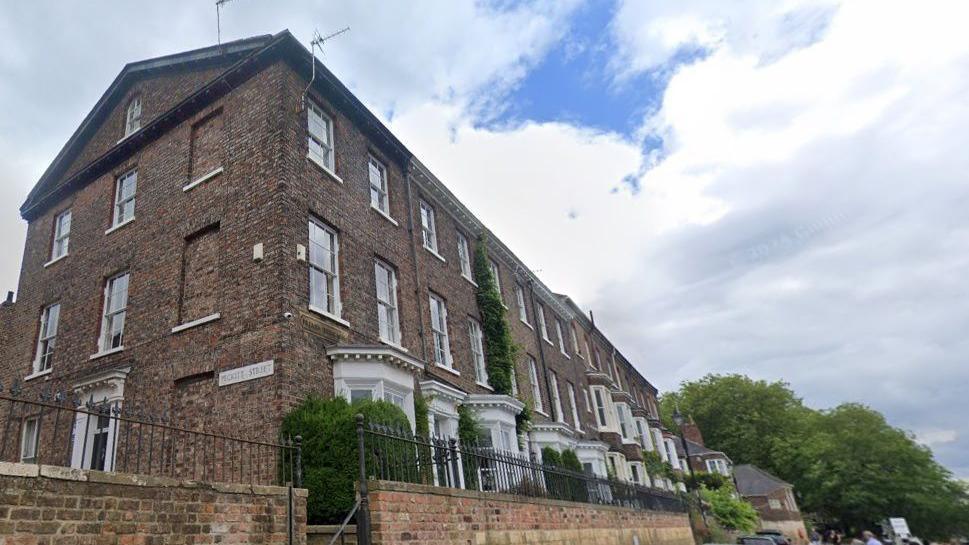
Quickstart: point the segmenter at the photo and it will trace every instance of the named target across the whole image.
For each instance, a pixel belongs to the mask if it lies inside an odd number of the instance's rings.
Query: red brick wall
[[[555,544],[570,543],[593,543],[605,545],[639,543],[645,545],[692,545],[693,540],[687,515],[526,498],[516,496],[379,481],[371,483],[370,505],[373,543],[379,545],[419,542],[423,545],[479,545],[513,543]]]
[[[289,494],[287,488],[241,485],[222,485],[86,471],[74,471],[44,466],[0,463],[0,543],[7,545],[142,545],[158,543],[286,543],[289,535]],[[293,544],[305,544],[306,517],[305,513],[306,491],[298,489],[294,491]]]

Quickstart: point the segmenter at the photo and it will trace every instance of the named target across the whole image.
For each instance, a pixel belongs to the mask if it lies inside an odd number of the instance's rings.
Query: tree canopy
[[[675,429],[671,416],[675,408],[692,417],[700,428],[708,447],[723,451],[737,464],[754,464],[794,485],[802,511],[814,514],[818,522],[853,532],[875,528],[878,522],[890,516],[906,517],[913,531],[920,537],[939,540],[969,533],[969,495],[964,485],[954,479],[949,471],[935,461],[930,450],[916,442],[911,434],[890,425],[880,413],[862,405],[848,403],[822,412],[806,407],[786,383],[759,381],[740,375],[709,375],[699,380],[683,383],[678,391],[663,395],[661,410],[666,425]]]

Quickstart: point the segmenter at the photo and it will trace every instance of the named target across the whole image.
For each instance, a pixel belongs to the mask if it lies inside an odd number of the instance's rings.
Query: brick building
[[[780,531],[795,543],[808,543],[808,538],[804,523],[795,498],[792,485],[753,465],[744,464],[734,467],[734,478],[738,493],[755,507],[760,517],[761,528]]]
[[[400,405],[414,423],[414,393],[429,395],[431,428],[442,435],[456,433],[458,404],[476,410],[494,445],[507,451],[574,448],[588,471],[646,484],[641,449],[654,449],[679,468],[674,443],[659,425],[655,390],[572,300],[549,289],[288,31],[126,65],[45,172],[20,209],[28,227],[17,301],[3,306],[2,374],[21,378],[27,392],[49,388],[108,403],[167,412],[183,426],[252,438],[274,438],[283,415],[308,395],[381,398]],[[488,385],[471,257],[476,242],[484,233],[515,341],[523,348],[516,370],[517,397],[495,395]],[[90,424],[79,417],[74,428],[74,462],[110,470],[117,441],[111,422]],[[515,416],[527,401],[537,416],[528,438],[515,439]],[[38,441],[24,420],[22,446]]]

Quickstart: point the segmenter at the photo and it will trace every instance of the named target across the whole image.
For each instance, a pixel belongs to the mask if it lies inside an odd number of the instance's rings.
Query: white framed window
[[[602,368],[600,356],[598,349],[597,348],[594,352],[594,360],[596,369],[601,370],[602,370]]]
[[[571,409],[574,428],[578,431],[582,431],[577,404],[577,400],[574,387],[571,382],[567,382],[567,387]]]
[[[613,360],[615,368],[615,379],[618,386],[620,390],[624,390],[619,367],[617,363],[616,364],[614,358]]]
[[[20,460],[23,463],[28,463],[33,464],[37,463],[37,459],[39,443],[40,422],[38,417],[30,417],[22,421],[21,447]]]
[[[135,96],[129,102],[126,110],[125,127],[125,137],[135,132],[141,128],[142,105],[140,96]]]
[[[474,281],[471,262],[470,246],[467,238],[462,233],[458,232],[457,234],[458,244],[457,242],[460,267],[462,276],[468,280]]]
[[[590,361],[591,359],[591,355],[589,343],[588,338],[588,336],[584,335],[583,337],[584,349],[584,354],[589,355]]]
[[[499,267],[496,261],[493,260],[489,260],[489,266],[495,285],[495,286],[500,298],[502,293],[499,272]]]
[[[397,293],[397,282],[395,270],[388,265],[375,259],[375,278],[378,313],[378,326],[380,339],[394,345],[399,345],[401,340],[400,335]]]
[[[311,218],[308,223],[309,241],[310,295],[309,305],[313,310],[338,318],[341,314],[341,306],[339,284],[339,239],[336,231],[320,222]]]
[[[643,449],[648,449],[647,443],[646,432],[645,432],[642,420],[636,418],[635,423],[637,432],[639,439],[640,444]]]
[[[425,202],[421,200],[420,205],[420,215],[422,232],[423,246],[432,252],[437,253],[437,238],[435,212],[433,208]]]
[[[550,388],[550,398],[554,412],[554,417],[556,421],[564,423],[564,417],[562,409],[557,375],[554,370],[549,370]]]
[[[583,355],[579,348],[578,337],[576,331],[575,323],[571,323],[569,328],[573,350],[573,352],[581,358]]]
[[[515,289],[518,308],[519,320],[527,325],[531,325],[529,323],[527,312],[526,302],[523,288],[520,284],[516,284]]]
[[[54,232],[50,259],[55,260],[67,255],[69,248],[69,240],[72,214],[70,210],[66,210],[57,215],[54,220]]]
[[[404,409],[405,405],[406,394],[389,387],[385,383],[383,394],[383,400],[397,406],[402,409]]]
[[[551,343],[547,327],[545,314],[543,305],[539,303],[537,306],[537,315],[538,323],[542,337],[547,342]]]
[[[582,390],[586,408],[588,412],[592,412],[592,406],[588,388],[583,388]]]
[[[606,417],[606,408],[605,401],[602,389],[596,388],[592,390],[595,403],[595,412],[597,424],[600,428],[606,427],[607,418]]]
[[[137,170],[134,169],[117,178],[114,204],[113,221],[112,227],[115,227],[134,219],[135,205],[135,198],[137,186]]]
[[[109,278],[105,285],[101,333],[99,339],[100,344],[99,348],[102,352],[123,347],[127,301],[128,297],[129,273],[125,272]]]
[[[567,357],[569,356],[565,344],[562,326],[560,319],[555,319],[555,323],[558,343],[559,344],[560,352]]]
[[[308,156],[313,160],[328,170],[333,171],[334,167],[333,124],[331,117],[324,112],[321,108],[312,102],[307,102],[308,128]]]
[[[370,186],[370,202],[372,206],[385,214],[390,216],[386,169],[383,164],[372,156],[369,156],[368,171]]]
[[[512,396],[517,397],[519,393],[517,378],[517,371],[516,369],[517,365],[513,364],[510,375],[511,380]]]
[[[617,404],[616,408],[617,410],[618,417],[621,435],[623,439],[629,439],[628,416],[628,407],[624,404]]]
[[[373,387],[360,387],[354,386],[349,389],[349,400],[351,404],[362,400],[376,400],[376,389]]]
[[[637,484],[641,483],[640,479],[639,469],[636,464],[630,464],[629,467],[632,481]]]
[[[782,509],[782,505],[780,500],[772,498],[769,498],[768,503],[769,501],[769,508],[772,510],[778,510]]]
[[[480,325],[475,319],[469,319],[468,326],[472,358],[476,375],[476,379],[479,384],[488,385],[488,376],[485,359],[483,344],[483,333]]]
[[[450,354],[449,340],[447,326],[447,311],[445,303],[441,298],[432,293],[429,298],[434,347],[434,359],[435,363],[446,368],[453,369],[453,363]]]
[[[729,476],[729,470],[726,461],[722,459],[716,458],[718,459],[710,459],[705,462],[708,472],[714,473],[718,473],[722,475]]]
[[[55,348],[59,319],[60,304],[53,304],[44,308],[41,316],[37,347],[36,352],[33,369],[33,373],[40,373],[51,369]]]
[[[537,368],[537,364],[534,358],[529,355],[528,358],[528,362],[529,378],[531,383],[533,400],[535,411],[544,412],[544,408],[540,389]]]

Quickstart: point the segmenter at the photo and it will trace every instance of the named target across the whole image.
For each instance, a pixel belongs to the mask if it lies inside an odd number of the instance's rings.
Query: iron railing
[[[0,461],[29,463],[215,482],[302,486],[300,438],[285,438],[276,443],[244,439],[175,425],[168,414],[154,415],[119,400],[81,398],[72,393],[54,392],[49,388],[27,394],[16,380],[7,390],[0,382]]]
[[[675,494],[639,485],[610,479],[535,462],[524,455],[490,447],[460,445],[455,439],[416,436],[408,431],[359,421],[362,446],[363,469],[367,478],[474,490],[641,509],[678,512],[686,512],[686,506]]]

